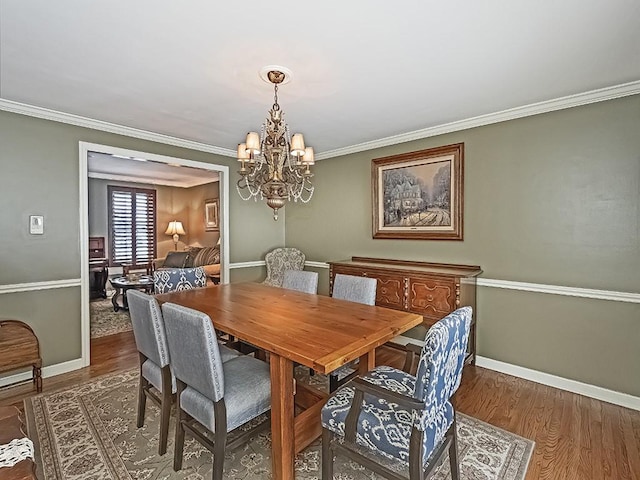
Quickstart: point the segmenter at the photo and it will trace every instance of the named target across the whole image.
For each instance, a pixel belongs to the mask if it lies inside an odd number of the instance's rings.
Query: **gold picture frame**
[[[450,145],[381,158],[372,159],[372,177],[373,211],[372,218],[374,239],[417,239],[440,240],[463,240],[463,193],[464,143]]]

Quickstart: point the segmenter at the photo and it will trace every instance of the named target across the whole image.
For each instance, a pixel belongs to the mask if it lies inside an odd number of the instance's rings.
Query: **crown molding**
[[[188,140],[152,132],[93,119],[89,118],[16,102],[0,98],[0,110],[77,126],[160,143],[235,158],[237,151],[202,143]]]
[[[545,101],[436,126],[323,152],[316,153],[315,160],[322,160],[398,144],[506,121],[609,100],[640,94],[640,80],[636,81]],[[97,120],[12,101],[0,98],[0,110],[69,124],[151,141],[234,158],[237,151],[215,146]]]
[[[506,121],[555,111],[614,99],[633,95],[640,94],[640,80],[624,84],[600,89],[550,100],[458,121],[401,134],[316,154],[316,160],[322,160],[417,140]]]
[[[215,181],[211,179],[206,179],[206,181],[198,183],[190,183],[179,181],[174,181],[162,179],[146,178],[142,178],[134,176],[124,175],[93,172],[88,172],[88,178],[113,181],[128,182],[142,184],[162,185],[165,186],[181,188],[190,188],[213,182]]]

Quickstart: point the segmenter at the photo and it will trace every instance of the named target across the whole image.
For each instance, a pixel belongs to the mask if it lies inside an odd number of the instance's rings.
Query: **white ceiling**
[[[89,152],[87,165],[88,176],[92,178],[112,180],[187,188],[218,181],[219,177],[218,172],[179,165],[153,161],[137,157],[121,158],[108,154],[96,152]]]
[[[257,76],[263,65],[280,64],[293,70],[293,80],[280,89],[280,102],[293,133],[301,130],[308,144],[321,153],[532,104],[640,80],[640,0],[569,0],[553,1],[515,0],[453,1],[407,0],[403,2],[368,0],[309,2],[248,0],[239,2],[144,0],[57,0],[0,0],[0,98],[234,150],[249,129],[258,131],[273,101],[273,90]]]

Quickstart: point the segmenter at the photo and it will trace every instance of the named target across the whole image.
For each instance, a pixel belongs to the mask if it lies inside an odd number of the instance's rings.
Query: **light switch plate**
[[[30,229],[30,234],[40,235],[44,234],[44,216],[40,215],[31,215],[29,223]]]

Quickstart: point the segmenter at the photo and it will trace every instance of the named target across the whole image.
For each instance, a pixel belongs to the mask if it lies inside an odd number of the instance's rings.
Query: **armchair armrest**
[[[417,369],[419,359],[422,351],[422,347],[414,344],[409,343],[404,345],[392,342],[386,342],[383,347],[399,351],[405,355],[404,365],[401,369],[405,372],[415,376]]]
[[[345,420],[345,440],[354,443],[357,427],[357,423],[362,407],[364,399],[364,392],[379,398],[382,398],[411,410],[422,410],[425,406],[423,402],[412,397],[389,390],[369,382],[360,377],[356,377],[348,384],[355,389],[354,396],[350,409]]]

